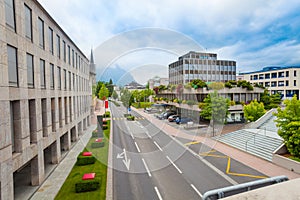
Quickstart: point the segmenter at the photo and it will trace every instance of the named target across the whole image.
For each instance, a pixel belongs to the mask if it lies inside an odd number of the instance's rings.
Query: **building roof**
[[[300,68],[300,66],[267,66],[260,70],[249,72],[243,72],[238,74],[240,75],[251,74],[264,72],[273,71],[281,70],[286,69],[296,68]]]

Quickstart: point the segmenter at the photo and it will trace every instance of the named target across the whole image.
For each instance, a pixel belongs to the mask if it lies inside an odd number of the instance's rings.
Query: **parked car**
[[[171,122],[175,122],[176,118],[181,116],[177,115],[171,115],[168,117],[168,121]]]
[[[177,117],[175,121],[177,125],[178,124],[187,124],[188,122],[192,122],[194,121],[190,118],[186,117]]]
[[[176,114],[176,112],[174,111],[167,111],[158,116],[158,118],[162,120],[163,119],[168,119],[169,116]]]

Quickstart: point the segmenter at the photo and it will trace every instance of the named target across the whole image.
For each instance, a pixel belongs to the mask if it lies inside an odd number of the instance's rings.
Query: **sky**
[[[168,77],[168,64],[177,60],[179,56],[191,51],[199,51],[217,53],[219,59],[235,60],[237,64],[237,72],[244,72],[258,70],[265,66],[284,65],[300,65],[300,0],[187,0],[183,1],[165,0],[65,0],[38,0],[43,6],[84,53],[88,58],[92,47],[95,53],[95,60],[97,67],[97,77],[108,67],[120,66],[133,75],[139,83],[144,83],[150,78],[156,75],[163,77]]]

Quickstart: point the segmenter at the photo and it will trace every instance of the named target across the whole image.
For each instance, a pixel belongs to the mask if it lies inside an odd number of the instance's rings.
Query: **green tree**
[[[122,90],[121,100],[123,104],[126,108],[130,107],[133,102],[133,97],[131,93],[128,89],[123,89],[125,90]]]
[[[105,84],[102,84],[102,86],[100,90],[98,95],[100,99],[105,100],[109,95],[109,91],[106,87]]]
[[[300,100],[297,100],[297,98],[295,94],[294,97],[290,100],[286,99],[284,102],[285,106],[286,105],[285,109],[278,108],[278,113],[274,115],[278,118],[274,121],[277,122],[278,131],[278,135],[282,137],[284,140],[286,146],[291,155],[300,158]]]
[[[224,83],[220,82],[212,82],[214,83],[210,83],[208,86],[209,89],[218,90],[224,89]]]
[[[118,97],[118,95],[116,91],[113,91],[112,95],[113,99],[117,99]]]
[[[99,96],[99,92],[101,88],[104,83],[102,81],[98,81],[96,85],[96,87],[94,91],[94,95],[98,97],[99,99],[100,97]]]
[[[260,102],[264,102],[263,103],[265,107],[265,109],[270,110],[268,109],[276,108],[280,105],[282,101],[281,99],[281,95],[278,93],[270,95],[268,90],[266,89],[265,88],[264,93],[261,94]]]
[[[246,119],[252,122],[255,121],[265,114],[264,104],[261,101],[260,103],[255,100],[248,105],[245,105],[244,108],[244,114]]]
[[[109,95],[107,96],[111,97],[114,89],[114,87],[112,79],[110,79],[108,83],[105,83],[105,85],[107,88],[109,92]]]
[[[214,134],[214,128],[215,124],[224,124],[226,121],[227,116],[229,112],[228,110],[230,102],[229,99],[223,97],[218,95],[218,94],[215,90],[215,92],[208,94],[208,96],[204,99],[203,103],[200,103],[199,106],[201,110],[200,112],[200,116],[205,119],[208,120],[212,120],[213,128],[213,136]]]
[[[203,88],[207,86],[205,82],[199,79],[195,79],[190,82],[191,86],[195,89],[199,88]]]

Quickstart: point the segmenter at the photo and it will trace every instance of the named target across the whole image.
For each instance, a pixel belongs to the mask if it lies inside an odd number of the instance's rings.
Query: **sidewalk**
[[[97,115],[101,115],[104,114],[104,110],[102,105],[102,101],[96,100],[95,107],[95,111],[93,116],[92,117],[91,121],[91,125],[83,134],[79,139],[78,141],[69,152],[65,157],[58,165],[50,175],[43,183],[37,191],[33,194],[31,198],[32,200],[49,199],[54,199],[57,194],[62,186],[67,177],[72,169],[77,159],[78,154],[82,151],[88,142],[91,136],[92,131],[96,129],[97,125]]]
[[[250,154],[227,145],[219,142],[210,138],[192,135],[187,134],[182,131],[175,128],[167,124],[162,121],[157,119],[152,115],[150,115],[140,110],[133,108],[134,112],[135,111],[150,121],[156,126],[166,133],[173,136],[182,138],[187,139],[193,141],[198,141],[238,161],[270,177],[276,176],[285,175],[290,179],[300,178],[300,174],[295,173],[283,168],[265,160]]]

